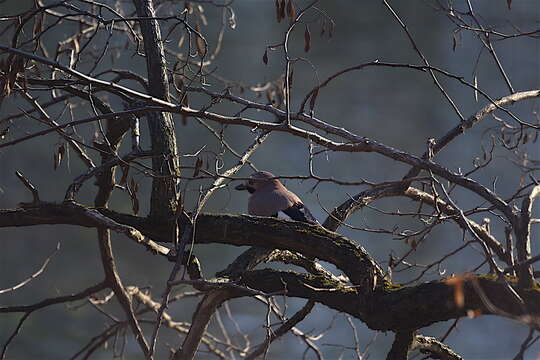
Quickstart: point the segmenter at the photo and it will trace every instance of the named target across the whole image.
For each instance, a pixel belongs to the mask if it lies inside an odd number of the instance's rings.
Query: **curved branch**
[[[334,231],[354,212],[362,208],[379,199],[394,196],[400,196],[407,197],[413,200],[425,203],[439,210],[443,213],[450,216],[459,215],[459,213],[456,209],[439,198],[436,199],[428,193],[412,187],[404,189],[401,184],[396,184],[376,186],[361,192],[342,203],[339,207],[335,208],[325,221],[323,226]],[[468,225],[475,233],[501,260],[510,265],[512,263],[510,256],[500,242],[481,226],[469,219],[467,224],[462,217],[456,216],[452,219],[462,228],[468,231]]]
[[[246,216],[200,214],[198,218],[199,229],[195,239],[197,243],[219,243],[240,246],[246,245],[290,250],[333,263],[351,279],[354,285],[349,286],[328,277],[265,269],[248,271],[242,275],[241,280],[248,287],[268,293],[288,291],[286,295],[314,300],[339,311],[345,312],[362,320],[371,328],[378,330],[417,329],[434,323],[464,316],[467,309],[480,310],[483,314],[512,315],[519,320],[524,308],[507,290],[507,285],[487,276],[472,276],[464,280],[465,305],[461,308],[454,304],[454,288],[442,280],[409,287],[390,286],[383,278],[380,268],[361,247],[344,237],[315,226],[284,220]],[[93,218],[86,215],[72,204],[45,204],[28,209],[0,210],[0,227],[63,223],[91,227],[104,226]],[[160,229],[144,218],[116,213],[100,208],[102,215],[126,226],[132,226],[142,233],[159,240]],[[527,288],[519,292],[530,315],[540,314],[540,291],[536,288]],[[375,278],[379,279],[375,292],[360,284],[364,282],[374,284]],[[475,286],[482,288],[482,296],[478,295]],[[488,305],[484,304],[485,297],[491,301]],[[471,281],[478,281],[473,287]]]
[[[352,287],[320,276],[268,269],[247,271],[242,278],[242,282],[251,288],[270,293],[286,291],[287,296],[296,297],[313,300],[338,311],[349,314],[359,319],[373,330],[388,331],[398,331],[423,328],[434,323],[466,316],[467,310],[475,310],[482,314],[490,314],[502,316],[510,316],[516,320],[538,327],[538,323],[530,324],[531,318],[540,315],[540,290],[531,288],[520,292],[529,313],[525,314],[522,305],[515,301],[515,297],[508,292],[505,284],[497,281],[495,277],[479,275],[470,275],[463,283],[464,306],[459,308],[454,301],[454,287],[444,280],[430,282],[408,287],[396,287],[386,288],[369,296],[361,295]],[[484,303],[483,298],[489,298],[490,304]],[[483,291],[480,295],[477,291],[476,285]]]

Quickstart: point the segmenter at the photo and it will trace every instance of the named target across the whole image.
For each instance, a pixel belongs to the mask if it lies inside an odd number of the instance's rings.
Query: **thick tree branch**
[[[365,286],[346,286],[341,282],[332,280],[327,277],[268,270],[255,270],[244,273],[241,279],[248,287],[269,293],[284,291],[284,285],[288,295],[311,299],[361,319],[371,328],[381,330],[394,330],[402,328],[420,328],[433,323],[464,316],[466,309],[479,309],[484,313],[491,313],[468,281],[465,287],[465,308],[459,308],[453,302],[455,289],[444,282],[432,282],[410,287],[387,287],[384,281],[378,281],[379,289],[370,295],[365,290]],[[241,246],[247,245],[290,250],[334,263],[356,284],[368,281],[370,271],[378,274],[381,270],[361,248],[342,236],[315,226],[276,219],[242,216],[201,214],[198,218],[199,230],[195,239],[197,243],[220,243]],[[102,226],[93,218],[86,215],[71,204],[54,205],[47,204],[30,209],[0,210],[0,227],[60,223],[91,227]],[[523,315],[523,308],[506,290],[505,285],[486,277],[478,277],[479,283],[486,295],[496,307],[516,316]],[[159,240],[159,227],[154,227],[150,221],[133,216],[119,214],[100,208],[103,215],[135,227],[145,234]],[[531,314],[540,313],[540,292],[531,288],[519,292]]]
[[[178,153],[174,125],[171,114],[166,112],[152,112],[147,114],[148,124],[154,157],[152,159],[152,168],[156,176],[152,180],[152,189],[150,205],[150,216],[156,220],[169,221],[169,234],[173,240],[177,238],[175,222],[173,218],[176,211],[178,198],[177,189],[177,177],[180,173]],[[155,17],[153,2],[149,0],[134,0],[137,14],[140,18],[139,23],[143,37],[148,76],[148,86],[150,95],[168,102],[170,98],[165,57],[159,24]]]
[[[454,287],[444,281],[435,281],[407,287],[392,286],[368,296],[358,293],[355,288],[320,276],[267,269],[247,271],[242,278],[242,282],[251,288],[270,293],[286,290],[288,296],[314,300],[338,311],[347,313],[361,320],[373,330],[388,331],[398,331],[410,329],[419,329],[435,323],[465,316],[468,310],[476,310],[483,314],[501,315],[500,309],[517,320],[526,321],[540,313],[540,292],[536,289],[529,289],[519,292],[527,307],[528,313],[524,314],[522,305],[515,301],[515,297],[508,293],[505,286],[494,277],[478,275],[466,279],[464,283],[464,307],[457,306],[454,301]],[[482,294],[478,294],[472,282],[476,282],[482,290]],[[490,304],[486,304],[483,300],[484,296],[490,300]]]

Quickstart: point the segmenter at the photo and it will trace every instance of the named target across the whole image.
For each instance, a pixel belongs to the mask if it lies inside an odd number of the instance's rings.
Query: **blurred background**
[[[320,91],[314,115],[330,123],[404,151],[420,156],[426,149],[427,139],[441,137],[460,120],[427,73],[408,69],[370,68],[345,74]],[[296,110],[307,92],[327,77],[345,68],[374,60],[400,63],[421,64],[405,33],[380,1],[321,1],[317,7],[336,22],[333,36],[321,35],[320,15],[312,11],[304,17],[312,36],[311,51],[304,53],[304,27],[300,26],[291,34],[290,55],[306,59],[295,63],[291,107]],[[60,243],[44,274],[23,288],[0,296],[0,305],[31,304],[50,297],[77,292],[103,279],[95,231],[67,226],[38,226],[30,228],[0,229],[0,289],[13,286],[35,272]],[[474,82],[493,99],[509,94],[508,89],[491,56],[472,32],[458,31],[436,1],[391,2],[430,64]],[[212,72],[229,81],[254,86],[278,79],[285,69],[282,50],[268,51],[268,66],[262,60],[266,46],[281,43],[289,21],[276,22],[274,0],[235,0],[231,6],[235,13],[236,29],[226,28],[221,52],[211,66]],[[8,359],[68,359],[93,337],[105,329],[111,321],[84,302],[47,308],[32,314],[8,350]],[[42,200],[60,202],[73,179],[85,170],[73,153],[54,171],[53,154],[61,139],[52,134],[0,150],[0,209],[13,208],[32,197],[13,174],[18,169],[38,187]],[[317,304],[315,310],[299,326],[306,334],[324,334],[316,343],[328,359],[355,358],[353,323],[356,327],[360,350],[372,359],[384,359],[391,345],[394,333],[375,333],[353,318],[350,324],[344,315]],[[512,359],[529,331],[524,325],[498,317],[483,316],[473,319],[463,318],[445,342],[466,359]],[[344,180],[380,182],[400,180],[409,167],[371,153],[328,153],[315,156],[313,164],[316,175]],[[125,284],[149,288],[158,300],[173,266],[120,236],[113,237],[119,270]],[[526,36],[492,42],[516,92],[540,88],[540,42],[537,38]],[[305,140],[274,132],[251,159],[255,167],[285,176],[308,175],[309,144]],[[506,1],[471,1],[484,26],[508,34],[540,29],[540,7],[536,0],[514,1],[509,11]],[[497,146],[489,166],[476,172],[472,178],[495,190],[504,198],[513,195],[525,175],[513,162],[522,162],[526,150],[531,161],[540,157],[539,144],[529,143],[512,152]],[[452,170],[467,172],[500,135],[501,123],[491,116],[447,147],[434,161]],[[184,126],[175,115],[179,149],[182,155],[199,153],[209,171],[223,171],[236,164],[236,160],[207,129],[192,118]],[[418,205],[398,197],[382,200],[348,218],[348,223],[364,229],[421,229],[417,219],[386,215],[381,211],[417,211]],[[299,195],[322,223],[326,213],[366,187],[288,180],[284,184]],[[463,244],[462,232],[450,223],[437,226],[409,258],[410,262],[430,264]],[[343,226],[338,231],[364,246],[384,268],[391,255],[398,258],[411,248],[408,243],[385,234],[356,230]],[[266,306],[250,298],[230,301],[230,310],[242,332],[249,333],[252,345],[264,340]],[[203,245],[194,249],[209,279],[246,249],[217,245]],[[437,76],[466,118],[472,115],[489,102],[455,80]],[[234,192],[234,182],[215,193],[203,211],[215,213],[246,213],[247,194]],[[99,68],[125,68],[146,76],[146,63],[130,49],[120,50],[127,39],[118,38]],[[301,359],[306,348],[298,338],[289,334],[271,345],[267,359]],[[482,263],[481,253],[469,248],[443,262],[444,277],[470,270]],[[258,134],[249,129],[209,123],[237,151],[242,153]],[[208,24],[200,24],[212,51],[222,20],[222,9],[201,1]],[[8,141],[44,128],[33,119],[21,118],[11,121]],[[70,113],[61,106],[49,109],[60,123],[92,116],[92,110],[84,106],[74,107]],[[194,209],[200,190],[208,188],[210,181],[183,181],[186,208]],[[538,100],[519,103],[510,110],[524,121],[537,124]],[[169,312],[177,321],[189,321],[197,299],[189,299],[170,305]],[[140,215],[148,213],[150,180],[141,173],[131,173],[139,184]],[[67,22],[43,38],[50,51],[77,27]],[[4,118],[28,108],[28,104],[13,96],[1,103],[0,118]],[[0,17],[15,14],[31,7],[31,1],[8,0],[0,3]],[[485,204],[471,193],[457,188],[452,196],[464,210]],[[0,343],[4,343],[17,324],[20,314],[2,315],[0,323]],[[158,356],[166,359],[168,347],[177,348],[182,340],[167,330],[163,331]],[[127,194],[116,191],[110,207],[131,214],[131,203]],[[82,189],[77,201],[92,205],[96,189],[91,180]],[[424,335],[443,336],[452,321],[421,329]],[[219,310],[232,338],[243,344],[224,308]],[[225,102],[210,109],[215,112],[233,114],[242,108]],[[124,359],[139,359],[137,344],[129,337]],[[408,282],[419,274],[415,270],[394,273],[394,282]],[[493,235],[504,240],[504,227],[495,216],[490,217]],[[96,129],[94,124],[78,127],[76,132],[90,142]],[[306,302],[300,299],[286,299],[287,315],[291,315]],[[206,88],[215,92],[223,92],[224,84],[209,75]],[[207,105],[208,97],[190,93],[190,107]],[[247,111],[244,116],[259,120],[274,120],[264,112]],[[526,360],[540,357],[540,344],[528,351]],[[172,4],[159,0],[158,13],[169,13]],[[146,124],[141,122],[143,148],[149,148]],[[116,6],[129,14],[133,4],[119,1]],[[466,11],[466,1],[452,1],[455,10]],[[93,358],[111,359],[111,352],[105,348]],[[93,45],[105,43],[108,32],[98,34]],[[533,234],[533,255],[539,252],[537,230]],[[439,279],[439,273],[428,272],[422,281]],[[106,97],[117,111],[123,109],[120,101]],[[194,165],[195,158],[184,155],[182,165]],[[78,70],[88,69],[93,62],[82,60]],[[253,171],[246,166],[237,176],[246,177]],[[215,320],[210,330],[222,337]],[[248,91],[243,96],[265,102]],[[307,1],[296,1],[298,10],[307,5]],[[0,38],[2,45],[10,42],[5,33]],[[173,34],[169,39],[172,47],[179,37]],[[142,90],[136,83],[125,83],[136,90]],[[111,311],[122,318],[122,313],[113,307]],[[129,152],[129,138],[123,150]],[[482,216],[472,219],[482,223]]]

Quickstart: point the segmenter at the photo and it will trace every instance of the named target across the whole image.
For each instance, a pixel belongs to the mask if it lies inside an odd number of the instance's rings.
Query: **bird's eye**
[[[253,185],[254,183],[254,181],[253,180],[249,180],[248,183],[248,185]]]

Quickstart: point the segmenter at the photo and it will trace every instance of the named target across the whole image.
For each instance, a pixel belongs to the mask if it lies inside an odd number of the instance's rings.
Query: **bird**
[[[303,203],[298,196],[289,190],[271,173],[267,171],[259,171],[252,174],[246,182],[235,187],[235,189],[241,191],[246,190],[251,194],[248,201],[248,212],[250,215],[274,217],[278,217],[278,213],[282,212],[292,220],[314,224],[320,224]]]

